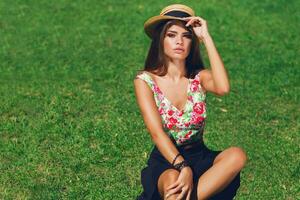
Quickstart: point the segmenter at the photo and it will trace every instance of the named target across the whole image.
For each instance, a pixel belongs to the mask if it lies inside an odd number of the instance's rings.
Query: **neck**
[[[185,61],[186,60],[174,60],[170,61],[170,59],[167,63],[167,67],[168,71],[166,77],[170,78],[171,79],[176,82],[177,81],[186,76]]]

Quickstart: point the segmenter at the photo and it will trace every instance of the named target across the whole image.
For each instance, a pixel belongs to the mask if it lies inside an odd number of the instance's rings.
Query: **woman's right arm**
[[[149,87],[143,80],[137,78],[134,81],[135,91],[137,102],[141,111],[143,118],[145,124],[151,136],[152,140],[166,160],[171,164],[175,157],[179,152],[169,137],[164,131],[160,115],[156,106],[152,90]],[[166,198],[172,194],[179,193],[178,197],[181,199],[186,195],[188,200],[190,199],[193,186],[193,175],[192,171],[190,167],[184,167],[181,171],[178,178],[175,183],[171,184],[167,189]],[[175,164],[182,162],[185,159],[180,155],[176,160]]]
[[[135,93],[138,104],[145,124],[151,136],[152,140],[165,158],[170,164],[178,153],[177,149],[169,137],[164,131],[160,115],[156,106],[152,91],[145,81],[137,78],[134,81]],[[183,157],[179,156],[176,160],[175,164],[183,161]]]

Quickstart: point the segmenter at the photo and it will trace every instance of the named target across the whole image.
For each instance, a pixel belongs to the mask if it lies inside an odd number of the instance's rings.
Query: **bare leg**
[[[247,158],[245,152],[241,148],[237,147],[231,147],[221,152],[215,159],[213,166],[204,173],[198,180],[197,193],[198,200],[202,200],[207,199],[217,193],[221,191],[229,184],[245,165]]]
[[[170,185],[176,181],[179,175],[179,172],[173,169],[169,169],[165,171],[164,171],[160,176],[158,180],[158,189],[161,196],[162,197],[164,197],[165,196],[166,192],[166,188]],[[168,197],[167,200],[172,200],[177,198],[178,194],[175,194]],[[162,198],[164,199],[166,198]]]

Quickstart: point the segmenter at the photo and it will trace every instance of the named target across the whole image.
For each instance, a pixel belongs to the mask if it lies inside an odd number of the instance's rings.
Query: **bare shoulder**
[[[138,76],[146,72],[143,70],[138,70],[136,73],[134,80],[139,78],[138,77]]]
[[[151,86],[147,83],[145,79],[141,78],[137,78],[135,79],[134,80],[134,88],[136,99],[143,116],[146,121],[150,121],[146,119],[148,119],[151,116],[153,116],[158,113],[152,113],[154,112],[158,109],[156,109],[156,104],[152,89],[151,90]],[[151,122],[153,120],[152,118]]]
[[[208,69],[204,69],[202,70],[197,74],[199,74],[199,78],[200,82],[204,83],[202,82],[211,78],[211,71]]]
[[[145,80],[142,79],[137,76],[139,75],[138,73],[136,77],[135,77],[133,81],[134,83],[135,92],[138,94],[138,93],[145,94],[147,93],[152,94],[152,90],[151,89]]]

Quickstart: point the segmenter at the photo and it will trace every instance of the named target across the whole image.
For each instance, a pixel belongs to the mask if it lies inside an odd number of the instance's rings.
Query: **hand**
[[[193,173],[190,167],[184,167],[181,171],[178,178],[175,183],[171,184],[167,189],[166,199],[169,196],[178,192],[180,191],[182,192],[178,195],[177,199],[183,199],[186,195],[186,200],[190,200],[193,187]]]
[[[206,38],[210,36],[208,32],[207,23],[203,18],[197,16],[193,17],[184,17],[183,19],[188,22],[186,24],[187,27],[191,25],[196,35],[199,39],[201,41],[205,40]]]

